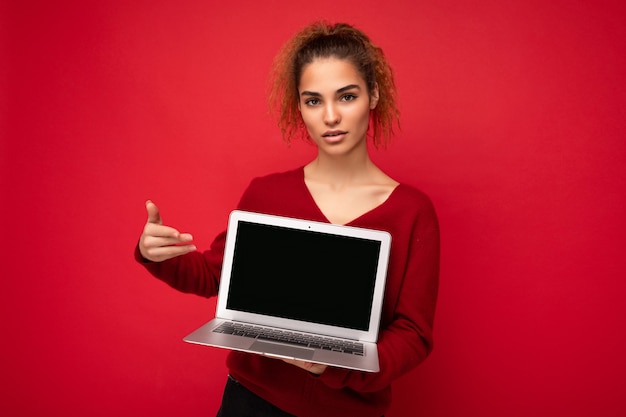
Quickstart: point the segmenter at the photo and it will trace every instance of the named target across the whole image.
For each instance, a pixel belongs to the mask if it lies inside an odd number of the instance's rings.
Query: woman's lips
[[[342,131],[327,131],[329,132],[325,132],[322,136],[324,140],[328,143],[336,143],[342,141],[345,137],[347,133],[348,132]]]

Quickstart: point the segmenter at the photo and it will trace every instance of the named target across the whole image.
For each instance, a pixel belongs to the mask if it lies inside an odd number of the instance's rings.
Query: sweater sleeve
[[[407,254],[397,298],[390,322],[382,328],[379,336],[378,347],[380,366],[380,373],[368,373],[329,367],[318,379],[333,389],[347,388],[361,392],[371,392],[384,389],[394,380],[420,364],[428,355],[432,349],[432,329],[438,289],[439,265],[439,228],[435,212],[430,201],[426,200],[421,209],[419,215],[414,218],[405,249],[396,247],[396,250],[406,250]]]

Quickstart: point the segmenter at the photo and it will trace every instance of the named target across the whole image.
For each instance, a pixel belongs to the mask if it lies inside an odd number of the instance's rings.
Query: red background
[[[395,402],[388,416],[622,416],[626,414],[625,295],[625,102],[626,38],[622,1],[350,1],[322,0],[305,4],[289,1],[148,1],[127,2],[4,1],[0,10],[0,168],[2,236],[1,355],[2,381],[0,414],[10,416],[51,415],[75,416],[92,415],[211,416],[216,411],[226,375],[223,351],[185,344],[180,339],[212,316],[215,302],[175,292],[150,276],[131,260],[133,248],[145,221],[144,200],[151,197],[160,207],[166,222],[193,233],[203,249],[221,229],[247,183],[254,176],[302,165],[315,155],[304,142],[285,147],[266,111],[266,77],[275,51],[296,30],[315,19],[346,20],[362,28],[384,48],[396,71],[403,125],[390,149],[372,156],[392,176],[422,189],[432,197],[439,213],[442,235],[441,289],[436,322],[434,352],[424,364],[395,384]]]

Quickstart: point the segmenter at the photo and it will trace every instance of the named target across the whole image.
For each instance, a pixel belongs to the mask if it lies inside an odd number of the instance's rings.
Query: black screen
[[[343,236],[250,223],[241,221],[238,227],[227,307],[231,309],[304,321],[338,326],[367,331],[370,317],[379,254],[380,242],[373,240]]]

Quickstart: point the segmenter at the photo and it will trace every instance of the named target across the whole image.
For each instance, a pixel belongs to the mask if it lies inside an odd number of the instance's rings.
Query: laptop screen
[[[246,312],[367,331],[369,326],[381,242],[376,240],[323,233],[240,221],[237,233],[226,308]]]

